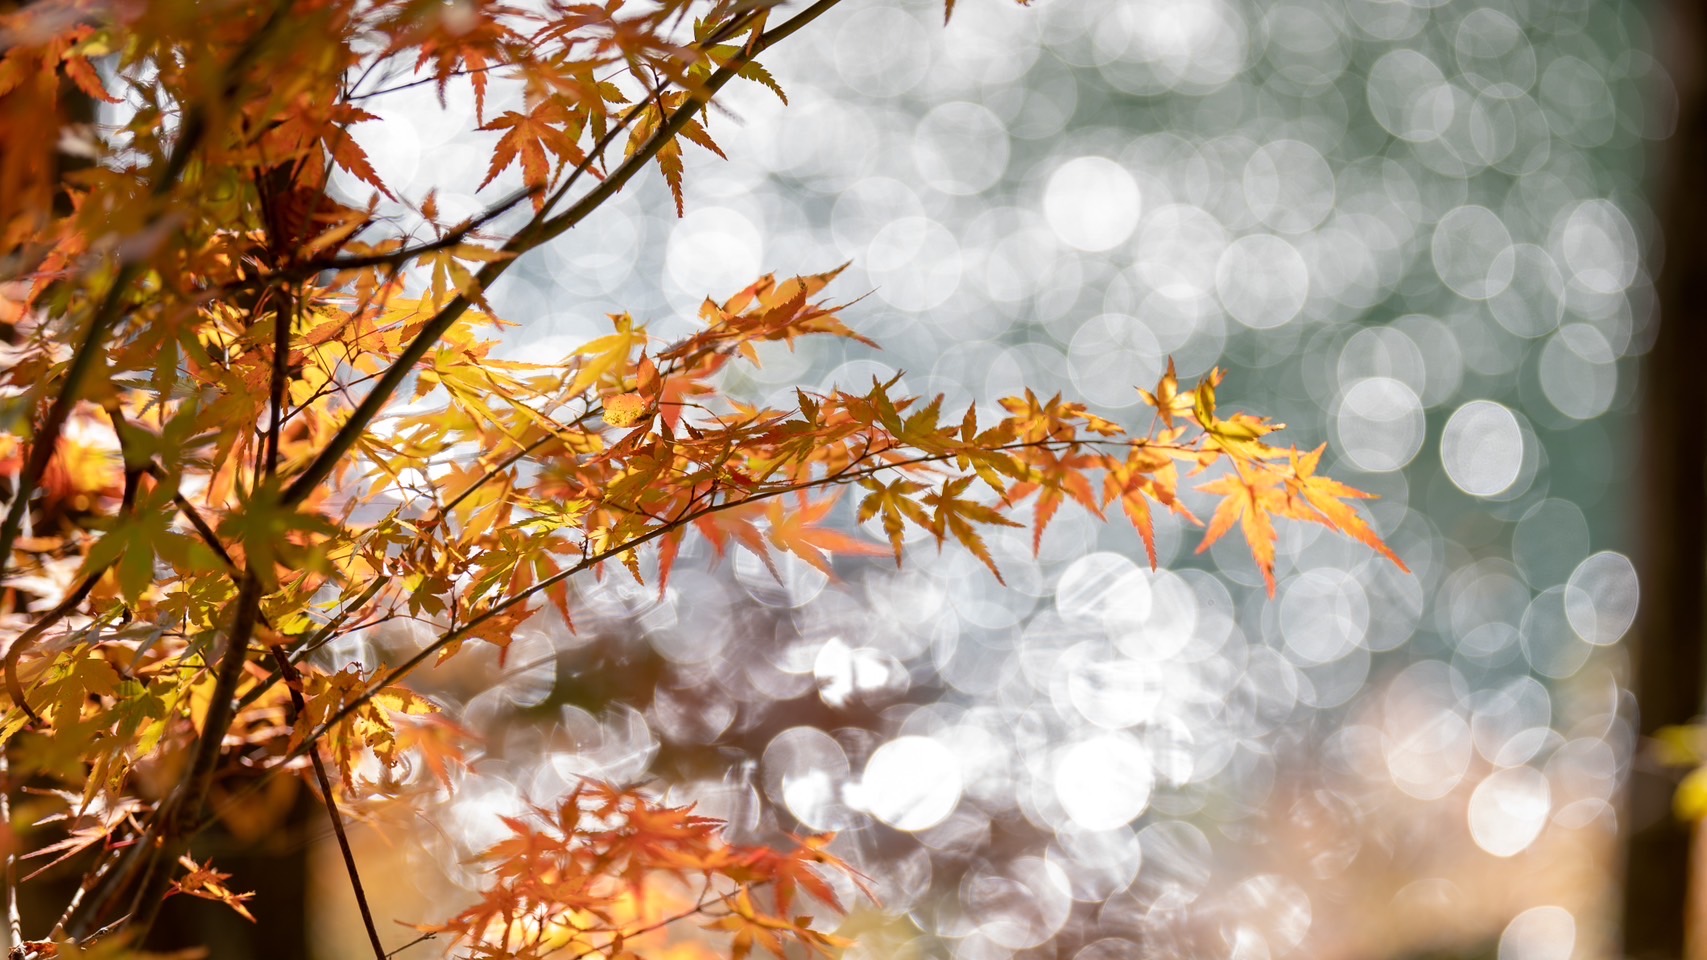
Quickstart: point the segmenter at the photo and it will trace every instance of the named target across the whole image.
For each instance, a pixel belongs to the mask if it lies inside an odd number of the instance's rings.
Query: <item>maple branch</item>
[[[264,471],[269,477],[276,471],[285,403],[285,396],[289,380],[288,362],[290,349],[290,334],[299,300],[287,290],[283,294],[286,303],[274,308],[274,332],[269,392],[270,418],[265,438]]]
[[[287,661],[294,667],[316,650],[325,645],[354,612],[360,609],[390,583],[390,577],[381,576],[372,581],[362,593],[292,652]],[[275,667],[266,679],[255,685],[239,699],[237,708],[240,713],[259,699],[284,675]]]
[[[101,861],[95,869],[87,873],[76,892],[72,896],[51,930],[51,936],[63,939],[66,935],[65,929],[88,892],[105,880],[117,862],[109,858]]]
[[[420,256],[461,245],[483,226],[543,192],[544,185],[517,189],[491,205],[478,215],[460,224],[450,232],[431,241],[389,252],[309,261],[280,272],[285,276],[301,279],[324,270],[340,271],[380,266],[398,267]],[[607,129],[546,202],[545,209],[553,207],[583,174],[587,173],[615,141],[668,86],[667,82],[652,86]],[[738,32],[756,16],[756,8],[732,18],[694,47],[710,47]],[[442,81],[435,77],[427,77],[403,85],[346,99],[352,101]],[[456,71],[458,76],[514,65],[505,63],[490,65],[473,70]]]
[[[294,664],[300,662],[301,658],[325,645],[331,638],[334,633],[354,612],[362,607],[390,583],[390,578],[386,576],[379,576],[372,581],[357,598],[345,607],[319,630],[304,641],[290,661]]]
[[[689,94],[681,107],[646,142],[595,187],[559,215],[546,216],[553,206],[548,202],[535,217],[499,250],[505,257],[486,263],[474,276],[474,287],[485,291],[520,256],[571,229],[632,179],[656,154],[691,122],[695,114],[759,52],[782,40],[835,6],[841,0],[820,0],[757,39],[706,80],[703,91]],[[299,503],[330,476],[337,463],[353,449],[373,420],[430,349],[472,306],[470,292],[460,291],[423,328],[393,362],[318,455],[285,489],[280,501],[288,507]],[[567,183],[552,199],[561,197]]]
[[[859,470],[850,470],[751,494],[742,498],[709,505],[697,512],[666,522],[622,543],[588,555],[579,563],[537,581],[531,586],[492,606],[463,624],[444,633],[345,704],[317,727],[280,761],[281,766],[303,755],[303,751],[386,688],[396,683],[442,649],[466,637],[480,626],[528,600],[554,585],[628,551],[664,536],[704,517],[741,506],[811,489],[848,483],[884,470],[952,460],[960,456],[960,452],[946,452],[880,464]],[[993,449],[1000,451],[1076,445],[1095,441],[1046,439],[1005,445]]]
[[[334,790],[320,752],[316,749],[309,753],[315,775],[325,800],[325,804],[367,935],[377,960],[385,960],[389,957],[379,936],[341,815],[337,807]],[[293,726],[307,707],[303,694],[301,676],[279,645],[270,648],[278,670],[283,676],[290,694],[291,709],[289,721]]]
[[[513,452],[435,511],[439,517],[448,516],[452,510],[476,491],[556,437],[549,434]],[[659,375],[679,374],[682,370],[690,369],[706,356],[725,353],[727,348],[710,346],[680,362],[673,362]],[[566,431],[570,428],[579,427],[603,412],[603,404],[593,402],[581,416],[559,428]],[[663,352],[667,354],[686,345],[687,340],[672,345]],[[567,383],[568,375],[566,371],[562,381]]]
[[[396,267],[423,255],[456,247],[476,235],[480,228],[508,212],[540,192],[541,187],[517,189],[490,205],[482,212],[456,226],[449,232],[432,240],[386,253],[364,254],[305,261],[282,270],[276,275],[293,279],[302,279],[324,271],[343,271],[376,267]]]

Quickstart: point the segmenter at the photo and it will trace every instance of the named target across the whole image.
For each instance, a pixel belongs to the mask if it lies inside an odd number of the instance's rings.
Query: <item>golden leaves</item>
[[[901,565],[905,521],[910,521],[924,529],[934,529],[934,522],[916,498],[927,489],[925,484],[900,478],[887,483],[871,478],[861,478],[860,484],[871,492],[861,501],[858,512],[859,521],[864,522],[881,515],[884,532],[892,547],[897,567]]]
[[[647,342],[645,327],[635,324],[632,317],[626,314],[614,314],[609,316],[615,327],[614,333],[596,339],[577,349],[572,356],[582,357],[569,388],[570,393],[577,394],[585,392],[599,383],[608,375],[625,370],[632,352]]]

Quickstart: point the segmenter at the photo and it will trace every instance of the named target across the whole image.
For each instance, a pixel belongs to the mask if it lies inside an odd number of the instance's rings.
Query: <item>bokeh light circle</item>
[[[1151,756],[1138,742],[1124,735],[1108,734],[1079,742],[1065,748],[1055,772],[1055,790],[1061,805],[1077,827],[1087,830],[1108,830],[1129,823],[1145,810],[1155,781]]]
[[[1423,446],[1425,427],[1422,401],[1410,386],[1389,377],[1373,377],[1354,382],[1344,392],[1335,421],[1340,450],[1361,469],[1372,472],[1389,472],[1401,469],[1410,463]]]
[[[878,819],[900,830],[914,831],[927,829],[945,820],[960,801],[963,786],[959,763],[946,746],[931,737],[904,736],[887,742],[875,750],[866,764],[860,786],[866,808]]]
[[[1050,227],[1063,243],[1080,250],[1093,252],[1107,250],[1125,241],[1137,226],[1141,207],[1140,191],[1136,181],[1124,167],[1106,157],[1086,156],[1066,161],[1049,176],[1043,200],[1043,210]]]
[[[1516,418],[1506,406],[1490,400],[1476,400],[1459,407],[1448,420],[1440,442],[1441,460],[1448,476],[1457,487],[1472,496],[1491,497],[1501,494],[1516,482],[1523,468],[1524,446],[1523,432]]]
[[[1570,626],[1589,643],[1602,646],[1614,643],[1623,637],[1635,621],[1639,600],[1639,586],[1634,567],[1630,560],[1620,553],[1606,551],[1586,558],[1571,574],[1564,591],[1564,606]]]

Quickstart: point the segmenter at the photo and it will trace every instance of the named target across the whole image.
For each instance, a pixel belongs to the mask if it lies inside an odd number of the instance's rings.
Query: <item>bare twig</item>
[[[430,932],[423,934],[384,955],[386,960],[390,960],[394,957],[408,949],[437,938],[437,934]]]
[[[379,936],[341,815],[336,804],[334,789],[326,770],[324,761],[317,749],[309,753],[315,775],[323,795],[328,815],[332,825],[364,926],[377,960],[386,960],[390,956],[385,950]],[[306,708],[300,675],[281,646],[272,646],[271,652],[290,692],[291,708],[290,720],[293,725]]]
[[[12,788],[7,750],[5,746],[0,746],[0,826],[5,830],[4,876],[7,918],[10,935],[10,946],[15,948],[23,942],[21,914],[19,908],[17,892],[16,843],[11,833],[12,827],[11,805],[10,800]]]

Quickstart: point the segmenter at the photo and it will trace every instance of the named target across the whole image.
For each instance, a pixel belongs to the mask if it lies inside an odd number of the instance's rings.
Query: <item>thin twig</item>
[[[742,498],[709,505],[697,512],[663,524],[633,538],[587,556],[581,562],[537,581],[526,589],[493,605],[480,614],[441,635],[336,711],[280,762],[288,762],[302,755],[303,751],[383,690],[396,683],[442,649],[466,637],[483,624],[526,602],[546,589],[622,554],[678,530],[701,518],[735,508],[806,490],[846,484],[881,471],[954,460],[960,455],[956,452],[947,452],[882,463],[858,470],[851,470],[750,494]],[[1045,439],[1006,445],[996,449],[1002,451],[1057,446],[1093,444],[1097,441]],[[1169,449],[1160,445],[1151,445],[1157,449]]]
[[[314,772],[323,795],[327,812],[332,825],[364,926],[377,960],[385,960],[389,957],[379,936],[341,815],[336,804],[334,790],[320,752],[317,748],[309,753]],[[290,693],[291,709],[290,721],[292,726],[306,709],[301,677],[281,646],[271,646],[273,657]]]
[[[6,746],[0,744],[0,824],[5,830],[4,875],[7,917],[10,934],[10,946],[15,950],[23,941],[21,915],[18,902],[15,838],[12,833],[11,796],[11,784],[8,752]]]
[[[390,960],[397,955],[408,949],[423,943],[436,939],[437,933],[429,932],[423,934],[384,955],[386,960]]]

